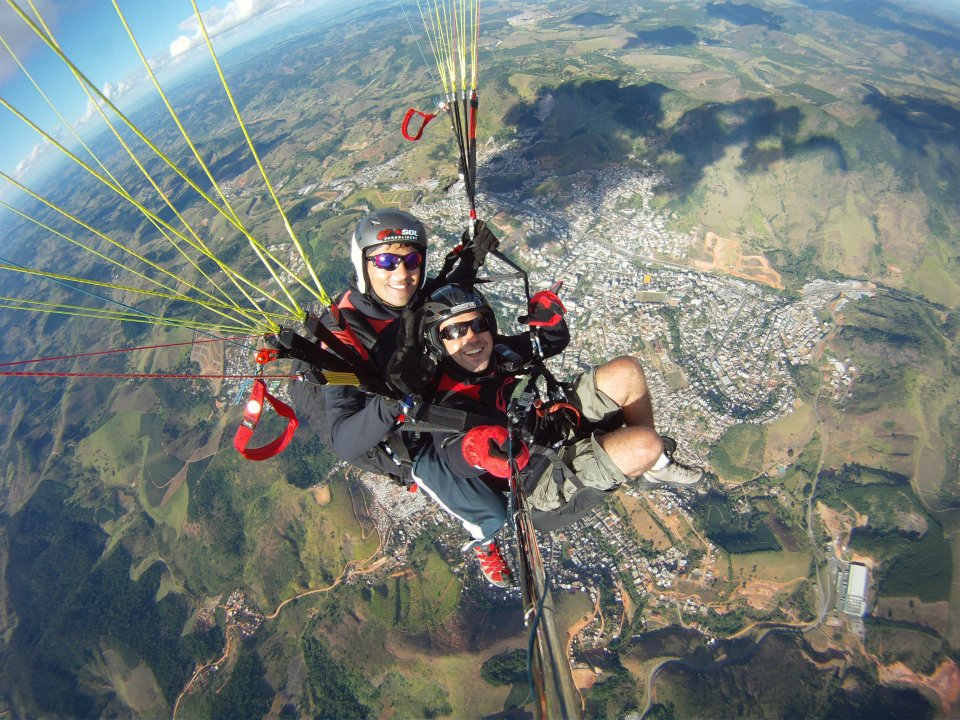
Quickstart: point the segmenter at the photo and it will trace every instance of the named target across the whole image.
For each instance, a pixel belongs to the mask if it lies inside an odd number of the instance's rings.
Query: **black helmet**
[[[487,318],[491,334],[495,335],[497,327],[495,315],[489,303],[482,293],[469,285],[446,285],[433,292],[425,302],[423,308],[423,324],[424,340],[431,349],[439,352],[441,357],[447,353],[439,334],[440,325],[449,319],[468,312],[478,311],[484,314]]]
[[[426,229],[422,222],[408,212],[392,209],[385,209],[372,212],[360,219],[354,231],[351,242],[351,259],[356,271],[358,286],[361,293],[367,293],[369,282],[366,269],[365,254],[367,249],[380,245],[394,243],[408,244],[422,248],[424,255],[424,262],[420,274],[418,287],[422,287],[426,277],[425,267],[426,263],[427,237]]]

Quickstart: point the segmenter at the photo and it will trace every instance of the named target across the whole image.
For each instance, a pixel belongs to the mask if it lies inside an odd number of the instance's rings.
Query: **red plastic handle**
[[[289,444],[299,423],[294,411],[291,407],[271,395],[267,390],[265,382],[257,377],[254,383],[250,398],[245,406],[243,420],[234,437],[234,448],[248,460],[259,461],[273,457],[283,451]],[[262,413],[264,400],[266,400],[277,413],[288,420],[287,426],[281,435],[265,445],[255,448],[247,448]]]
[[[427,125],[431,121],[436,117],[436,114],[426,113],[417,110],[413,108],[409,108],[405,116],[401,126],[401,131],[405,139],[412,142],[420,139]],[[422,120],[418,131],[413,135],[410,134],[409,124],[415,115],[419,116]]]

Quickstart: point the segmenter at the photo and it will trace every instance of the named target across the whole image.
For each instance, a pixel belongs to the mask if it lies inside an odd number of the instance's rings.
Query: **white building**
[[[868,578],[868,572],[865,565],[858,563],[852,563],[849,568],[847,589],[843,604],[843,612],[863,618],[866,613],[866,597]]]

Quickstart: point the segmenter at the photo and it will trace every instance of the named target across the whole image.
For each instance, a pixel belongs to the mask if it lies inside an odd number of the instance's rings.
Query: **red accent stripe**
[[[84,357],[89,357],[138,351],[143,350],[158,349],[216,342],[233,342],[262,337],[258,335],[249,335],[224,338],[217,338],[184,342],[132,347],[68,355],[47,357],[34,359],[0,363],[0,367],[6,367],[50,361],[69,360]]]
[[[379,333],[391,325],[394,321],[394,319],[388,319],[384,320],[371,318],[367,318],[367,320],[375,332]]]
[[[271,379],[292,379],[300,376],[296,374],[252,375],[238,374],[234,375],[218,374],[193,374],[133,373],[103,373],[21,371],[0,371],[0,377],[83,377],[98,378],[143,379],[254,379],[258,378]]]
[[[462,381],[456,381],[447,374],[442,375],[437,388],[437,393],[446,393],[463,394],[475,400],[480,401],[480,386],[476,384]]]

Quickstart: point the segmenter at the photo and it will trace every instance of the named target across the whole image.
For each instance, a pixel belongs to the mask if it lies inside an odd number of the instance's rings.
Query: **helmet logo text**
[[[477,308],[479,305],[474,301],[467,301],[469,302],[462,303],[451,308],[450,307],[449,315],[452,316],[459,314],[463,312]]]
[[[419,236],[415,229],[402,228],[400,229],[383,229],[378,232],[376,237],[378,241],[383,241],[392,238],[400,238],[404,239],[411,238],[415,239]]]

